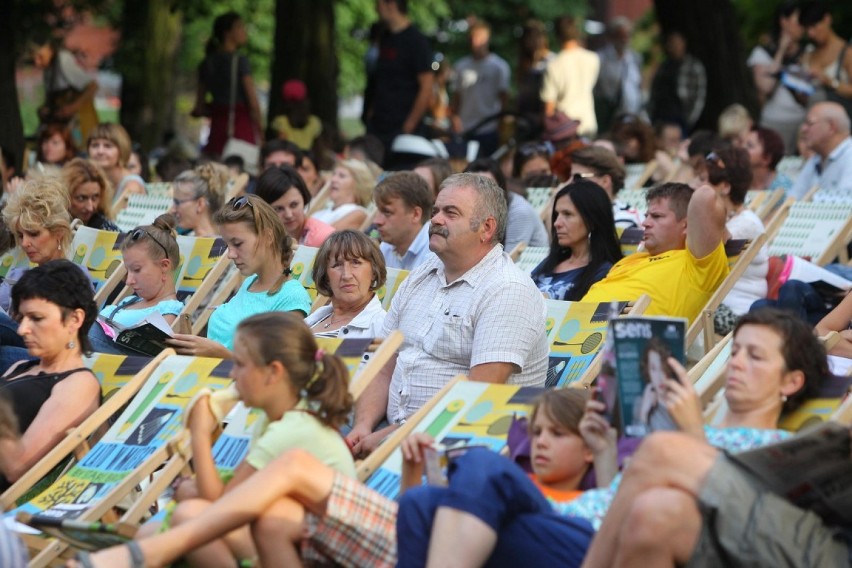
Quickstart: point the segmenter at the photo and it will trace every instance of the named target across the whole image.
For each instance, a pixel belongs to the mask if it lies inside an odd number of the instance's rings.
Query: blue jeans
[[[774,307],[794,313],[798,317],[814,326],[832,309],[810,284],[795,280],[789,280],[780,287],[777,300],[763,299],[753,303],[750,310],[754,310],[763,307]]]
[[[398,568],[411,568],[425,566],[434,516],[439,507],[448,507],[474,515],[493,529],[498,536],[495,548],[485,566],[489,568],[524,566],[580,566],[595,532],[587,521],[561,516],[554,512],[549,503],[521,468],[507,459],[486,449],[475,448],[454,461],[449,468],[449,487],[420,487],[409,490],[401,498],[397,522]]]

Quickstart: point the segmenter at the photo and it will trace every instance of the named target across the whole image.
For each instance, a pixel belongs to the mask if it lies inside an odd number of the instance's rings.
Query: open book
[[[852,525],[852,450],[849,427],[833,422],[826,422],[818,427],[784,441],[741,453],[730,455],[732,460],[754,474],[772,491],[786,498],[795,505],[818,514],[829,524]]]
[[[158,311],[145,317],[142,321],[133,326],[125,327],[107,318],[98,317],[97,322],[102,328],[105,334],[116,343],[142,354],[154,357],[168,347],[166,340],[173,336],[172,328]]]

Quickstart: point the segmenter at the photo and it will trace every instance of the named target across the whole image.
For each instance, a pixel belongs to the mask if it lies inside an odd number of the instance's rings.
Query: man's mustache
[[[444,227],[436,226],[432,225],[429,230],[429,236],[436,234],[446,238],[448,237],[448,230]]]

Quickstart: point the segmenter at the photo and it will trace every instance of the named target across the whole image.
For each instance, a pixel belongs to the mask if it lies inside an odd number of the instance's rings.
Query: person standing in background
[[[594,136],[598,129],[593,97],[593,88],[598,78],[600,63],[598,55],[584,48],[580,43],[580,24],[573,16],[563,16],[556,19],[554,27],[562,47],[561,51],[549,62],[546,69],[540,94],[544,107],[545,119],[560,111],[572,119],[580,121],[579,134],[585,136]]]
[[[198,70],[198,83],[195,106],[191,112],[192,117],[210,117],[210,137],[202,152],[219,159],[229,138],[236,138],[252,144],[259,144],[263,142],[260,110],[247,58],[237,53],[238,49],[246,44],[248,38],[245,26],[239,14],[235,12],[228,12],[217,17],[214,22],[213,33],[205,48],[206,55]],[[208,92],[211,96],[210,103],[206,99]]]
[[[377,0],[376,5],[379,16],[388,29],[379,39],[379,55],[374,74],[369,108],[365,109],[367,133],[374,135],[383,143],[386,153],[390,154],[392,143],[396,135],[416,133],[421,127],[423,117],[428,109],[432,95],[432,85],[434,78],[432,68],[432,52],[429,40],[412,24],[407,12],[407,0]]]
[[[643,101],[642,90],[642,57],[630,48],[630,36],[632,32],[632,23],[626,18],[620,17],[612,20],[608,26],[609,43],[597,53],[600,59],[600,72],[594,91],[596,116],[600,133],[608,131],[613,118],[624,113],[636,115],[641,114]]]
[[[489,44],[491,33],[491,27],[483,21],[477,21],[469,28],[471,55],[464,57],[457,62],[454,68],[453,94],[451,103],[453,131],[457,133],[468,131],[470,139],[480,142],[479,157],[490,156],[499,146],[499,136],[498,127],[501,120],[491,120],[471,132],[470,130],[486,118],[497,114],[506,109],[508,105],[510,70],[508,63],[502,58],[490,51]]]

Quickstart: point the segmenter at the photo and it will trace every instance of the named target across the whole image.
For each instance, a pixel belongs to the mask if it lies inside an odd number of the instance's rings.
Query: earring
[[[75,342],[72,340],[73,341],[69,341],[66,345],[67,349],[74,349],[76,346]]]
[[[58,251],[62,251],[62,245],[60,241],[58,244]]]
[[[786,395],[782,394],[780,398],[781,398],[782,403],[786,402],[788,399],[788,397]]]

